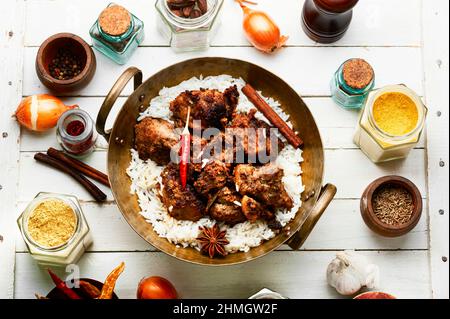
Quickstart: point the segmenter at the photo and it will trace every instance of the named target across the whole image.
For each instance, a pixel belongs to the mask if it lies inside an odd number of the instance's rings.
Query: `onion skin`
[[[60,116],[67,111],[78,107],[77,105],[69,106],[65,105],[61,100],[53,96],[45,94],[35,95],[24,98],[19,105],[15,113],[15,117],[20,124],[30,130],[35,131],[43,132],[55,127]]]
[[[242,0],[236,0],[240,5],[244,14],[243,29],[248,41],[257,49],[266,53],[273,53],[287,43],[288,37],[286,36],[282,36],[279,28],[267,14],[263,12],[253,10],[244,5]]]
[[[178,294],[174,286],[166,279],[161,277],[153,276],[155,277],[150,277],[142,279],[139,284],[137,292],[137,299],[179,299]]]

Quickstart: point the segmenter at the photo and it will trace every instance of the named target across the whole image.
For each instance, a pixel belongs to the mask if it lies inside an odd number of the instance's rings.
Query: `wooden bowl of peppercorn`
[[[95,55],[92,49],[83,39],[76,35],[69,33],[60,33],[52,36],[45,40],[39,49],[36,59],[36,70],[38,77],[43,84],[52,91],[59,93],[64,93],[76,91],[85,87],[92,79],[96,70],[96,60]]]
[[[400,176],[391,175],[380,178],[374,181],[367,187],[362,196],[360,203],[361,215],[367,226],[373,231],[382,236],[389,237],[396,237],[404,235],[413,229],[419,221],[422,213],[423,204],[420,192],[414,183],[407,179]]]

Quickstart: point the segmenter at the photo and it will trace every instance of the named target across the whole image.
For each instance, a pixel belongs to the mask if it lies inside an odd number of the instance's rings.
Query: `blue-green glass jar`
[[[102,28],[99,18],[90,29],[90,34],[92,39],[93,47],[117,63],[122,65],[126,63],[130,58],[139,45],[144,39],[144,23],[134,15],[128,12],[129,16],[129,21],[128,26],[124,32],[118,35],[109,34]],[[113,3],[111,3],[107,8],[117,6],[125,10],[124,8]],[[110,18],[109,22],[115,20]]]
[[[349,59],[343,63],[335,73],[330,83],[332,99],[339,105],[348,109],[358,109],[362,107],[369,93],[373,88],[375,84],[375,76],[372,67],[365,61],[361,59]]]

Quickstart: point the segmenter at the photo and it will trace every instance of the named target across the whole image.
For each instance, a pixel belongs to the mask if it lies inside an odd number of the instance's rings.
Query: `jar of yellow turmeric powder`
[[[31,255],[40,265],[49,266],[62,266],[76,263],[85,251],[88,246],[92,243],[89,227],[83,213],[80,205],[76,197],[69,195],[46,193],[39,193],[28,205],[17,221],[25,243]]]
[[[399,159],[407,157],[410,151],[419,141],[424,127],[427,111],[419,96],[410,89],[403,85],[391,85],[371,92],[368,97],[364,107],[361,112],[357,128],[354,137],[354,141],[371,160],[376,163]]]

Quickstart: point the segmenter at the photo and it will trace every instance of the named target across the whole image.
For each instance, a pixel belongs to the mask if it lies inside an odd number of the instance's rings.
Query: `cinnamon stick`
[[[71,176],[78,182],[94,197],[96,201],[102,202],[106,200],[107,195],[101,191],[98,187],[85,177],[78,172],[71,168],[67,166],[62,162],[47,155],[42,153],[38,153],[33,157],[38,161],[44,163],[54,168]]]
[[[67,155],[60,151],[53,148],[48,148],[47,155],[64,163],[71,168],[99,182],[108,187],[111,187],[107,175],[88,165],[82,162]]]
[[[276,127],[292,146],[298,148],[303,145],[303,141],[271,107],[267,103],[258,93],[251,85],[247,84],[242,89],[242,91],[247,97],[264,116]]]

